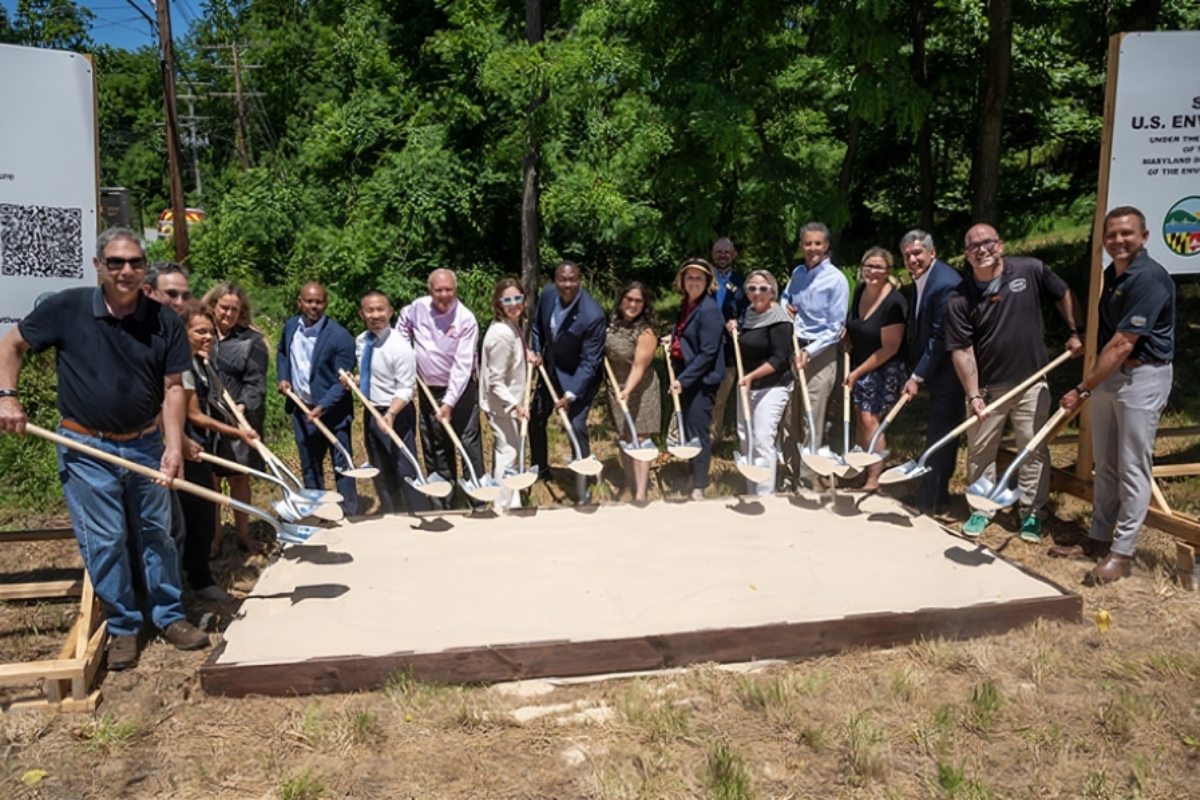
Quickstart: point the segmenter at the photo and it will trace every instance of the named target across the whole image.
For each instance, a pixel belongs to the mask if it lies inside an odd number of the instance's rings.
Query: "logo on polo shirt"
[[[1177,201],[1168,211],[1163,223],[1163,234],[1164,240],[1171,252],[1184,257],[1190,257],[1200,254],[1200,196],[1190,196]]]
[[[1014,293],[1024,291],[1027,286],[1027,281],[1023,278],[1015,278],[1009,285],[1009,290]]]
[[[1143,316],[1133,316],[1130,320],[1131,325],[1135,327],[1144,327],[1148,321],[1147,317]]]

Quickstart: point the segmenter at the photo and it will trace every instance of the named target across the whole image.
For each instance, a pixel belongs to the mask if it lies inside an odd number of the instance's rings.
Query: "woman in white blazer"
[[[480,405],[487,415],[494,439],[493,475],[501,484],[508,469],[523,470],[523,465],[516,464],[520,422],[528,417],[524,394],[528,366],[525,347],[520,328],[525,309],[524,299],[520,282],[510,278],[498,282],[493,292],[492,307],[494,317],[485,334],[480,366],[479,399]],[[494,507],[503,512],[521,505],[520,493],[503,487]]]

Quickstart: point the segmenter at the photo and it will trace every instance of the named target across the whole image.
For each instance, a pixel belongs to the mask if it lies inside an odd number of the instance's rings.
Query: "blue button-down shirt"
[[[808,342],[805,348],[811,359],[839,340],[846,321],[849,304],[849,284],[843,273],[827,258],[811,270],[802,264],[796,267],[782,296],[782,300],[796,309],[794,323],[796,334],[800,340]]]

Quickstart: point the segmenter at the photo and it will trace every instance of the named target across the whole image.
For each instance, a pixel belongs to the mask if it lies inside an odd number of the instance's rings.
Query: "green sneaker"
[[[984,531],[990,522],[990,518],[983,514],[976,512],[963,524],[962,529],[963,534],[972,538],[977,537]]]
[[[1025,541],[1033,543],[1038,543],[1041,539],[1041,521],[1034,515],[1028,515],[1022,522],[1019,533],[1020,538]]]

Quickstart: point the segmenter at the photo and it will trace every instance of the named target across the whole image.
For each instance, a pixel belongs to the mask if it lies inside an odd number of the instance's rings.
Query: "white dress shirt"
[[[802,341],[808,342],[805,348],[811,359],[838,342],[846,321],[850,299],[848,281],[841,271],[827,258],[811,269],[802,264],[796,267],[782,296],[783,303],[792,305],[796,310],[794,325],[797,337]]]
[[[311,326],[305,325],[303,318],[293,338],[290,353],[292,377],[292,389],[308,405],[312,404],[311,387],[312,361],[317,340],[326,323],[327,317],[323,316]]]
[[[375,406],[389,406],[393,399],[400,399],[406,404],[412,401],[415,387],[416,371],[415,353],[409,341],[389,327],[378,335],[371,354],[368,398]],[[356,355],[361,375],[363,354],[369,332],[364,331],[356,339]]]

